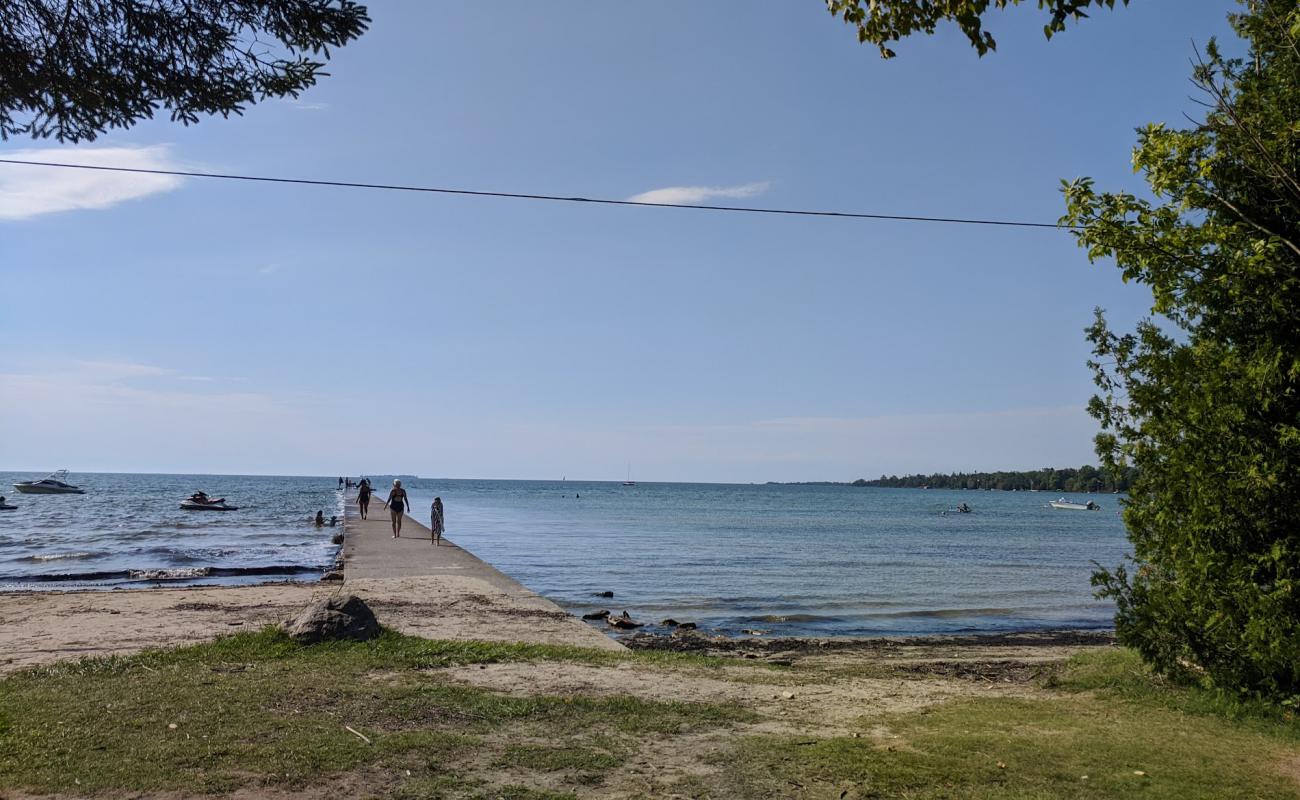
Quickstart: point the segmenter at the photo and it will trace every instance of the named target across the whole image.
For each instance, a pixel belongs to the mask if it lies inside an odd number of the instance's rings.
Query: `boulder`
[[[676,627],[680,630],[694,630],[697,628],[697,624],[693,622],[680,622]]]
[[[615,594],[611,591],[603,591],[601,592],[594,593],[594,596],[604,598],[613,598]]]
[[[347,639],[361,641],[372,639],[380,634],[380,625],[370,608],[359,598],[351,594],[342,594],[319,599],[307,607],[294,619],[285,624],[284,630],[292,638],[300,643],[309,644],[327,640]]]
[[[609,617],[610,613],[608,610],[601,610],[592,612],[582,615],[582,620],[597,620]]]

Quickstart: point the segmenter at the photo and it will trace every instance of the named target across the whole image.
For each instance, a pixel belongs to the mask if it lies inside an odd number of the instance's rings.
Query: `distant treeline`
[[[1011,471],[895,476],[882,476],[875,480],[858,479],[851,485],[896,488],[1035,490],[1066,492],[1127,491],[1136,476],[1136,470],[1130,467],[1118,476],[1105,469],[1085,465],[1077,469],[1072,468],[1056,469],[1050,468],[1034,471]]]

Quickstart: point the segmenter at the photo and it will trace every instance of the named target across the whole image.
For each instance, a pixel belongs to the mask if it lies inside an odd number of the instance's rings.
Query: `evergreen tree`
[[[0,3],[0,140],[17,134],[73,142],[91,140],[110,129],[129,127],[164,107],[174,120],[190,125],[206,114],[231,115],[264,98],[298,95],[317,81],[331,48],[341,47],[362,34],[370,23],[366,7],[348,0],[55,0],[5,0]]]

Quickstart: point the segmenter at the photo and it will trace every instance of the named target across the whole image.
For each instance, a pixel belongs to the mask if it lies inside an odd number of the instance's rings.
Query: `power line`
[[[19,165],[198,178],[206,178],[256,182],[442,194],[485,197],[627,206],[816,217],[826,217],[1032,228],[1069,229],[1076,227],[1051,223],[971,218],[959,218],[794,209],[655,202],[567,196],[374,183],[229,174],[174,170],[88,165],[0,158],[0,163]]]

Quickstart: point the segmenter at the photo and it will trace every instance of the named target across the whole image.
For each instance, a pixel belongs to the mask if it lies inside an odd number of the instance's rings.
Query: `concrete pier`
[[[416,604],[427,608],[427,624],[414,627],[407,621],[401,629],[431,638],[503,640],[574,645],[622,651],[623,646],[452,542],[445,535],[438,546],[433,546],[430,529],[410,514],[405,515],[401,538],[392,537],[390,514],[380,493],[372,496],[367,519],[361,519],[355,493],[350,491],[346,500],[343,558],[345,587],[363,597],[410,598],[404,607]],[[382,623],[384,600],[376,609]],[[428,515],[428,509],[417,509],[412,511]]]

